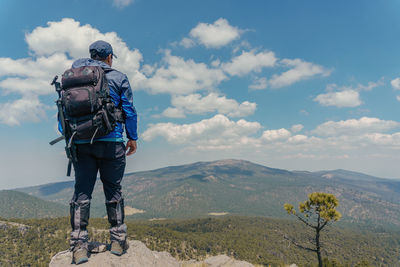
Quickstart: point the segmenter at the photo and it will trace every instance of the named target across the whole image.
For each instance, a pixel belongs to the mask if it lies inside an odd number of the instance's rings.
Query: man
[[[91,199],[98,171],[103,185],[106,202],[106,209],[110,225],[111,253],[121,256],[127,248],[127,228],[124,222],[124,203],[121,192],[121,183],[126,165],[125,154],[129,156],[136,152],[137,144],[137,115],[132,100],[132,90],[126,75],[112,68],[114,54],[111,44],[100,40],[91,44],[89,48],[90,58],[77,59],[73,64],[71,68],[78,68],[84,66],[101,66],[105,72],[110,90],[110,95],[116,107],[121,107],[125,118],[124,124],[128,141],[125,147],[123,137],[123,124],[118,122],[113,131],[107,135],[93,140],[79,140],[75,141],[76,146],[77,160],[74,164],[75,176],[75,185],[73,197],[70,203],[71,224],[72,228],[70,243],[73,254],[73,261],[78,264],[88,261],[88,233],[87,228],[88,224]]]

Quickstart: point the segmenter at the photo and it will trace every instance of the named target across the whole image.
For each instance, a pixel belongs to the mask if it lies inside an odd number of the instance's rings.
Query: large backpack
[[[99,66],[84,66],[77,68],[73,68],[66,70],[62,76],[62,85],[57,81],[58,77],[56,75],[51,84],[55,86],[59,98],[56,102],[58,109],[58,118],[61,124],[63,132],[62,136],[50,142],[51,146],[65,138],[66,144],[65,150],[69,160],[67,176],[70,176],[72,162],[77,161],[76,152],[76,148],[73,141],[78,140],[89,140],[91,144],[95,138],[101,137],[106,135],[113,131],[117,122],[124,122],[123,118],[121,108],[115,106],[110,96],[110,91],[104,69]]]
[[[92,143],[94,138],[101,137],[106,135],[114,130],[117,121],[121,121],[121,114],[120,110],[116,108],[110,97],[109,88],[104,69],[99,66],[84,66],[77,68],[73,68],[66,70],[62,76],[62,83],[61,102],[63,107],[66,132],[71,143],[74,140],[90,140]]]

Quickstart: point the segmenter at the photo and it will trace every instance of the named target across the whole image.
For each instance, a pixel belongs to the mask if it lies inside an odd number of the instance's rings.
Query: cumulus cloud
[[[251,89],[258,90],[262,90],[267,88],[267,79],[264,77],[260,78],[258,78],[254,79],[253,83],[248,87]]]
[[[372,133],[376,132],[378,133],[383,132],[399,127],[400,123],[395,121],[389,120],[382,120],[377,118],[363,117],[359,119],[353,119],[337,121],[328,121],[318,126],[313,132],[318,135],[325,136],[351,135],[359,135],[365,133]]]
[[[300,132],[304,127],[302,124],[296,124],[291,127],[291,131],[294,133]]]
[[[192,59],[185,59],[181,57],[172,55],[170,50],[165,50],[163,58],[161,63],[157,69],[153,67],[150,73],[144,67],[142,70],[147,76],[142,75],[135,80],[134,87],[138,89],[143,89],[153,94],[163,93],[176,94],[191,94],[198,91],[211,90],[216,88],[221,82],[230,79],[232,75],[242,77],[251,73],[259,73],[265,68],[271,68],[276,67],[278,60],[273,52],[269,51],[256,52],[255,50],[247,51],[242,51],[240,55],[234,56],[229,62],[222,62],[218,59],[213,60],[210,65],[196,62]],[[292,67],[292,69],[280,75],[273,75],[269,82],[266,77],[254,78],[253,82],[249,87],[250,89],[261,90],[269,86],[274,88],[285,86],[316,75],[329,75],[330,72],[321,66],[297,59],[293,60],[285,59],[280,62]]]
[[[268,130],[264,131],[261,137],[261,139],[263,139],[267,141],[286,140],[287,139],[291,136],[291,134],[287,129],[281,128],[282,129],[274,130]]]
[[[221,114],[224,114],[230,117],[244,117],[250,115],[254,113],[256,109],[256,103],[252,103],[247,101],[240,103],[233,99],[229,99],[224,96],[221,96],[215,93],[211,93],[203,97],[199,94],[194,94],[183,96],[173,96],[171,102],[174,107],[170,107],[165,110],[162,115],[167,117],[171,117],[178,118],[184,116],[185,113],[192,114],[203,114],[209,112],[217,112]]]
[[[189,156],[206,152],[211,152],[220,157],[237,157],[255,160],[264,159],[264,164],[269,164],[287,166],[292,164],[295,169],[307,169],[336,168],[340,166],[365,166],[366,163],[374,165],[375,160],[382,158],[398,161],[398,152],[400,148],[400,131],[395,130],[400,126],[400,122],[371,118],[351,119],[343,121],[330,121],[320,124],[313,130],[301,134],[295,133],[304,127],[299,124],[295,124],[290,129],[267,129],[260,133],[261,125],[256,122],[249,122],[244,120],[234,121],[223,115],[217,115],[212,118],[188,124],[159,123],[150,126],[141,137],[143,141],[150,141],[156,138],[164,138],[176,148],[178,152]],[[289,162],[288,159],[297,159]],[[390,164],[386,165],[390,168]]]
[[[323,106],[348,107],[355,107],[359,106],[363,103],[360,98],[360,92],[365,91],[370,91],[375,88],[383,85],[383,79],[376,82],[370,82],[366,85],[360,84],[354,87],[347,86],[339,87],[335,84],[329,84],[326,89],[328,92],[324,94],[321,94],[314,98],[314,101],[318,103]]]
[[[361,91],[370,91],[375,88],[380,86],[384,85],[384,82],[382,77],[381,79],[376,82],[368,82],[368,84],[367,85],[359,84],[354,88],[354,90]],[[345,87],[344,87],[344,88],[348,89]]]
[[[371,143],[376,145],[391,146],[400,146],[400,132],[397,132],[392,134],[376,133],[372,133],[366,134],[365,133],[364,138]]]
[[[56,53],[48,57],[31,58],[27,58],[14,60],[10,58],[0,58],[0,75],[3,79],[0,83],[0,88],[2,88],[4,93],[17,93],[22,95],[35,93],[42,95],[52,92],[50,83],[55,74],[62,73],[73,62],[67,59],[65,55],[60,53]]]
[[[50,76],[46,83],[46,80],[35,78],[8,78],[0,81],[0,88],[3,88],[6,94],[13,92],[23,95],[35,93],[39,95],[44,95],[55,91],[50,85]]]
[[[269,85],[273,88],[278,88],[291,85],[292,84],[318,75],[325,76],[329,76],[332,71],[327,69],[322,66],[309,62],[304,61],[300,59],[282,59],[280,62],[283,66],[291,68],[287,71],[280,74],[274,74],[269,81]]]
[[[114,53],[119,57],[113,61],[113,67],[127,74],[130,79],[134,79],[139,69],[142,58],[142,54],[136,49],[131,50],[123,40],[114,32],[102,33],[97,29],[88,24],[81,25],[80,22],[70,18],[65,18],[60,21],[52,22],[48,22],[46,27],[36,27],[31,33],[27,34],[25,38],[30,50],[37,56],[50,56],[55,53],[64,53],[74,59],[89,56],[88,46],[96,40],[103,40],[108,42],[112,45]]]
[[[307,149],[307,145],[311,147],[321,142],[319,138],[313,136],[299,135],[292,136],[291,132],[285,128],[264,130],[257,138],[257,134],[261,128],[260,122],[249,122],[243,119],[236,121],[230,119],[224,115],[218,114],[211,118],[188,124],[162,123],[153,124],[142,134],[141,138],[145,141],[150,141],[158,137],[165,138],[169,143],[182,145],[186,149],[193,149],[197,151],[218,150],[223,151],[232,150],[239,151],[242,149],[250,149],[250,151],[256,149],[266,149],[272,153],[281,153],[283,149],[288,152],[294,149]],[[298,124],[291,128],[298,130],[304,126]]]
[[[232,42],[233,40],[238,39],[243,31],[237,27],[231,26],[227,20],[223,18],[217,20],[212,24],[204,23],[200,23],[194,28],[190,32],[190,37],[208,48],[218,48],[226,45]],[[189,44],[188,38],[184,38],[181,43],[185,44]]]
[[[195,44],[195,41],[189,38],[186,37],[181,40],[180,45],[186,48],[190,48],[194,46],[195,46],[196,42]]]
[[[0,103],[0,123],[6,124],[11,126],[20,125],[20,123],[25,121],[28,122],[38,122],[42,119],[46,117],[45,110],[49,108],[41,103],[37,97],[31,96],[30,97],[26,97],[10,102],[4,103]]]
[[[0,104],[2,112],[0,123],[4,123],[10,125],[18,125],[24,121],[32,121],[36,122],[46,117],[45,112],[41,111],[45,106],[41,104],[39,96],[55,93],[50,83],[54,76],[62,74],[66,69],[70,67],[74,59],[82,57],[89,57],[88,47],[93,41],[101,39],[110,42],[114,50],[120,57],[114,61],[114,66],[118,69],[126,73],[131,80],[136,80],[141,78],[139,71],[140,63],[142,56],[138,50],[131,50],[115,32],[102,33],[88,24],[82,26],[79,22],[69,18],[65,18],[60,21],[48,22],[46,27],[37,27],[32,32],[25,34],[25,39],[30,51],[30,57],[18,59],[6,58],[0,58],[0,88],[3,94],[16,94],[20,96],[20,99],[10,102]],[[25,109],[20,106],[23,104],[30,108]],[[14,113],[10,115],[6,110],[12,110]],[[30,114],[23,113],[28,111]]]
[[[113,3],[116,7],[121,8],[125,7],[133,3],[135,1],[133,0],[113,0]]]
[[[392,87],[397,90],[400,90],[400,78],[396,78],[392,80],[391,83]]]
[[[235,75],[239,76],[243,76],[253,71],[256,72],[260,72],[263,67],[273,67],[277,60],[273,52],[267,51],[257,53],[254,51],[247,52],[242,50],[242,54],[233,58],[230,62],[222,64],[222,69],[229,74],[233,76]]]
[[[323,94],[321,94],[314,98],[314,100],[323,106],[349,107],[355,107],[361,105],[362,103],[359,92],[358,92],[354,90],[343,90],[345,91],[334,92],[330,92]]]
[[[215,68],[211,68],[203,63],[196,63],[193,59],[186,60],[181,57],[171,55],[170,51],[166,49],[163,59],[163,65],[156,70],[155,71],[153,76],[137,81],[135,88],[141,88],[147,90],[153,94],[159,93],[182,94],[189,94],[199,90],[213,89],[222,81],[227,79],[227,77],[221,69]]]
[[[262,127],[258,122],[250,122],[243,120],[233,121],[223,115],[219,114],[211,118],[190,124],[185,124],[181,125],[172,123],[159,123],[151,125],[142,135],[143,140],[150,141],[159,136],[165,138],[169,143],[178,144],[190,143],[193,145],[207,144],[208,145],[211,143],[216,146],[223,144],[228,145],[227,140],[233,141],[232,145],[236,145],[241,138],[255,133]]]
[[[294,136],[293,136],[288,139],[288,143],[292,144],[299,143],[303,143],[307,142],[310,138],[308,136],[304,135],[296,135]]]
[[[165,117],[174,118],[184,118],[186,117],[185,113],[186,112],[182,109],[171,107],[169,107],[163,111],[161,115]]]
[[[151,76],[154,72],[155,71],[155,67],[151,65],[147,64],[146,64],[144,65],[143,65],[140,71],[145,75],[147,76]]]

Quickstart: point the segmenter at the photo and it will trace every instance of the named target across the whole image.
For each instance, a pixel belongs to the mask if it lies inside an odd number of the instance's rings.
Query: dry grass
[[[125,210],[125,215],[129,216],[130,215],[143,213],[146,211],[138,209],[128,206],[126,206],[124,210]]]
[[[181,267],[209,267],[209,265],[205,263],[183,263],[182,262]]]
[[[223,216],[229,214],[228,212],[211,212],[209,213],[208,214],[208,215],[217,216]]]

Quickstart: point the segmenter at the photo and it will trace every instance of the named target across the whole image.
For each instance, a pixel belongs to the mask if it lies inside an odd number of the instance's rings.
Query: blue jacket
[[[115,105],[119,107],[120,103],[125,116],[125,126],[126,134],[128,139],[136,140],[138,139],[137,132],[137,114],[134,106],[133,105],[133,99],[132,90],[126,75],[118,71],[113,69],[108,65],[106,63],[88,58],[77,59],[72,65],[72,68],[76,68],[84,66],[101,66],[106,72],[106,76],[110,90],[110,95]],[[124,128],[122,123],[118,123],[113,131],[105,136],[93,139],[96,141],[123,141],[123,132]],[[80,140],[76,143],[85,143],[85,141]],[[61,125],[59,122],[59,129],[62,133]]]

